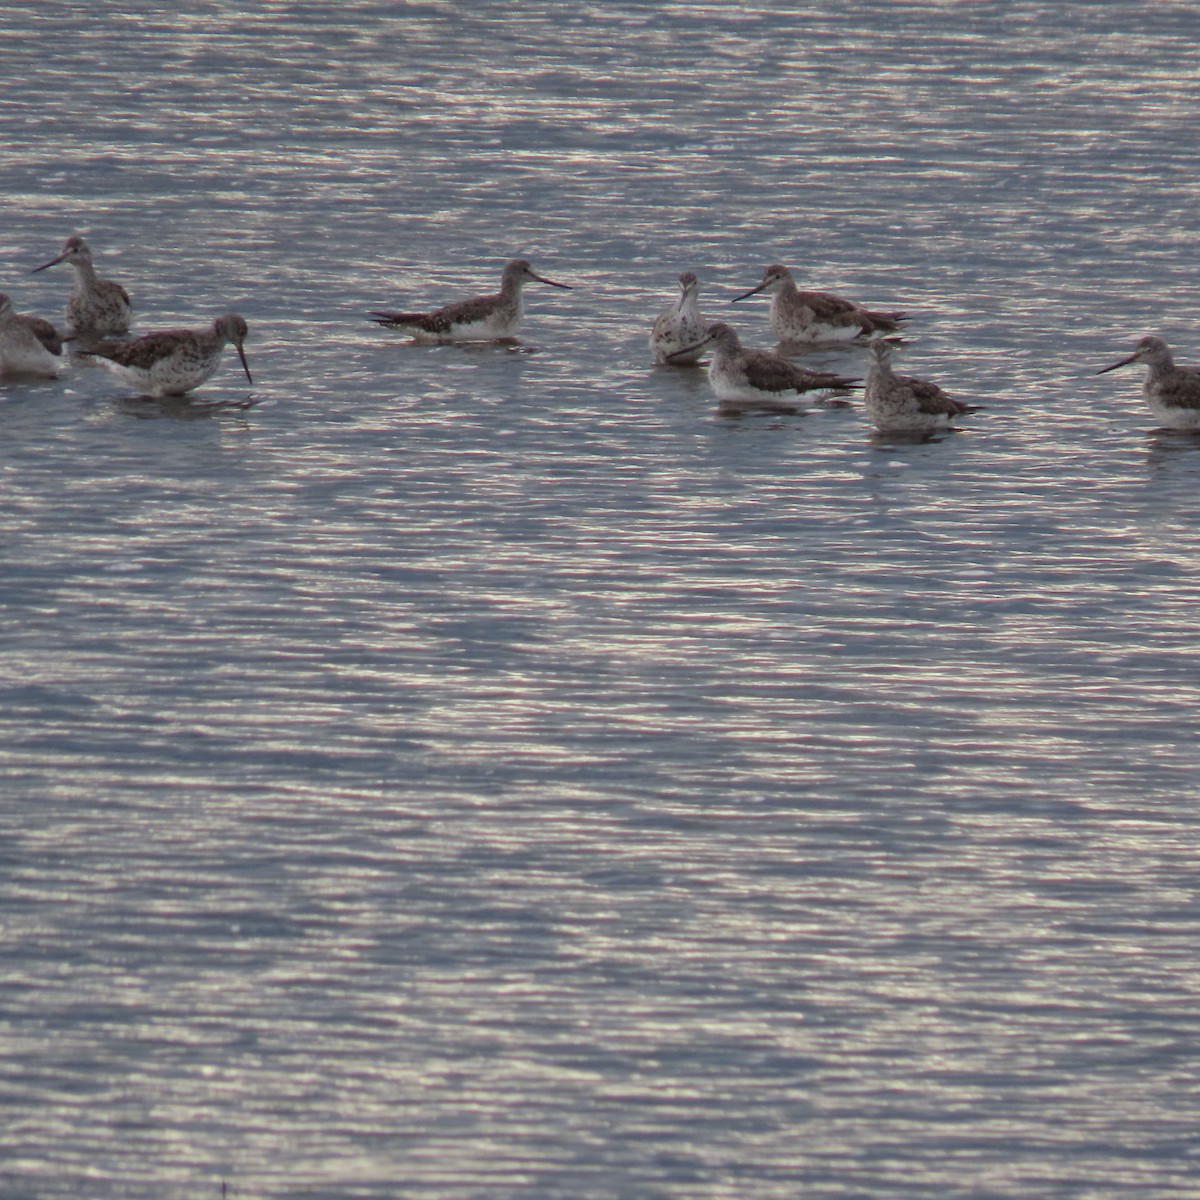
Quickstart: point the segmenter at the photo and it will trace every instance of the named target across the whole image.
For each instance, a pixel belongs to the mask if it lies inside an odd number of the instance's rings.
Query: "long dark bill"
[[[253,385],[253,381],[243,347],[241,343],[237,342],[235,347],[247,378],[251,385]]]
[[[68,256],[64,253],[45,263],[38,267],[32,269],[29,273],[37,273],[64,261],[64,259]]]
[[[1096,372],[1097,375],[1109,372],[1132,362],[1138,357],[1136,353],[1121,360],[1103,368]]]
[[[729,303],[735,303],[750,297],[762,291],[766,284],[761,284],[756,287],[732,299]]]

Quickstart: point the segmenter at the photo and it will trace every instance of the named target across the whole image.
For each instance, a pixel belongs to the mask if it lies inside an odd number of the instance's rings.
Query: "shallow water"
[[[1151,330],[1196,362],[1193,19],[1186,5],[842,5],[818,16],[786,6],[260,4],[208,3],[193,7],[10,5],[0,46],[3,287],[21,310],[61,314],[67,269],[28,275],[77,230],[134,297],[141,331],[245,314],[254,403],[233,356],[191,402],[145,402],[78,360],[57,381],[1,384],[1,807],[0,1191],[6,1197],[260,1197],[1190,1196],[1197,1114],[1196,710],[1200,439],[1153,430],[1136,369],[1092,376]],[[651,367],[645,336],[684,268],[700,274],[704,310],[767,346],[766,300],[727,305],[778,260],[805,282],[914,316],[903,366],[986,408],[940,441],[895,445],[871,436],[859,408],[795,416],[719,417],[703,373]],[[521,347],[414,347],[366,322],[370,308],[431,305],[494,287],[503,260],[519,253],[574,291],[530,287]],[[851,349],[811,359],[861,373],[866,356]]]

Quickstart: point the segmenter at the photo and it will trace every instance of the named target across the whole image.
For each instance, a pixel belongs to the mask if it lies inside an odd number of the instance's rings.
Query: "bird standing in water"
[[[248,330],[246,321],[237,313],[227,313],[213,321],[211,327],[203,329],[177,329],[151,333],[129,342],[96,343],[82,353],[97,360],[119,378],[149,396],[157,397],[182,395],[206,381],[217,370],[225,345],[232,343],[235,347],[248,381],[253,384],[243,346]]]
[[[418,342],[431,343],[508,340],[514,338],[520,325],[524,307],[522,289],[527,283],[535,281],[570,291],[569,286],[536,274],[526,259],[514,259],[505,264],[499,293],[459,301],[429,312],[408,312],[374,311],[370,317],[379,325],[408,333]]]
[[[713,345],[714,351],[708,370],[709,379],[721,407],[727,411],[765,410],[792,413],[805,411],[808,406],[808,393],[844,390],[857,384],[857,380],[830,372],[814,371],[799,367],[783,356],[767,351],[742,347],[736,332],[726,323],[716,322],[709,325],[702,345]]]
[[[834,342],[861,341],[897,331],[905,320],[904,313],[871,311],[856,303],[830,293],[798,290],[789,269],[777,264],[765,268],[762,283],[733,299],[734,303],[762,292],[772,295],[770,326],[781,343],[816,344]]]
[[[0,375],[55,377],[61,361],[38,334],[38,327],[44,325],[54,332],[48,322],[16,313],[7,294],[0,294]]]
[[[36,315],[25,313],[17,313],[18,320],[25,324],[46,349],[55,356],[61,356],[64,344],[64,338],[61,332],[49,321]]]
[[[897,373],[892,369],[890,348],[885,341],[874,341],[871,345],[872,361],[864,387],[864,407],[868,417],[881,433],[925,434],[947,425],[955,417],[972,411],[972,407],[951,397],[936,383]]]
[[[1167,344],[1162,338],[1151,335],[1142,338],[1131,355],[1100,370],[1097,374],[1103,374],[1128,364],[1142,362],[1147,365],[1148,370],[1143,386],[1143,397],[1150,409],[1165,427],[1183,430],[1200,430],[1200,368],[1175,365],[1172,354]]]
[[[661,312],[654,324],[649,342],[657,363],[668,363],[679,366],[694,365],[703,354],[704,347],[699,344],[705,339],[706,324],[698,308],[699,280],[691,271],[679,275],[680,297],[676,303]]]
[[[76,335],[86,338],[120,335],[128,332],[132,319],[132,305],[128,294],[122,286],[112,281],[99,278],[93,265],[90,248],[82,237],[75,235],[68,238],[60,255],[36,268],[30,273],[36,273],[65,262],[75,270],[75,281],[66,306],[67,319]]]

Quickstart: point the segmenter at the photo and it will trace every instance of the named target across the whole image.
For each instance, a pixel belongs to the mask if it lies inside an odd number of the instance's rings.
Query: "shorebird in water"
[[[217,369],[225,346],[231,342],[235,347],[248,381],[253,384],[243,346],[248,330],[246,321],[237,313],[227,313],[213,321],[208,329],[178,329],[151,333],[129,342],[97,343],[80,352],[96,359],[124,382],[153,397],[180,396],[205,382]]]
[[[117,283],[99,278],[94,268],[90,248],[82,237],[75,235],[67,239],[60,255],[30,272],[36,273],[66,261],[75,270],[75,280],[66,308],[67,319],[76,334],[87,338],[123,334],[128,332],[132,318],[132,306],[127,291]]]
[[[60,331],[50,321],[35,315],[27,313],[17,313],[18,320],[25,324],[51,355],[61,356],[65,339]]]
[[[649,341],[657,363],[682,366],[695,364],[702,355],[705,347],[700,345],[705,338],[707,325],[699,311],[698,300],[699,280],[693,272],[685,272],[679,276],[681,293],[677,302],[663,311],[655,321]]]
[[[867,416],[881,433],[922,434],[946,427],[955,417],[974,411],[973,407],[954,399],[935,383],[910,376],[897,374],[892,368],[890,347],[883,340],[871,343],[872,362],[869,368],[864,390],[864,406]]]
[[[769,319],[772,330],[781,343],[802,344],[861,341],[897,332],[905,321],[904,313],[871,311],[856,303],[830,293],[799,290],[788,268],[777,264],[765,268],[762,283],[732,300],[736,302],[764,292],[772,296]]]
[[[58,340],[59,352],[53,352],[39,334],[39,326],[45,326],[57,337],[56,331],[43,319],[16,313],[7,294],[0,294],[0,375],[55,377],[60,366],[61,339]]]
[[[379,325],[409,333],[417,342],[430,343],[507,340],[514,338],[520,325],[524,307],[522,289],[527,283],[536,281],[570,291],[569,286],[536,274],[526,259],[513,259],[507,263],[502,274],[500,292],[453,303],[430,312],[406,312],[374,311],[370,317]]]
[[[804,369],[780,355],[767,351],[743,347],[736,332],[726,323],[716,322],[709,325],[701,346],[712,346],[713,354],[708,369],[709,380],[721,408],[726,411],[761,410],[794,413],[807,411],[810,393],[843,390],[856,385],[858,380],[832,373]]]
[[[1151,335],[1142,338],[1131,355],[1100,370],[1097,374],[1102,374],[1132,363],[1143,362],[1149,367],[1143,386],[1143,397],[1156,418],[1166,427],[1182,430],[1200,430],[1200,368],[1176,366],[1169,347],[1162,338]]]

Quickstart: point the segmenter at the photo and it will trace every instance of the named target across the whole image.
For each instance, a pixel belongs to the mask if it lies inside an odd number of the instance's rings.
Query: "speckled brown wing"
[[[193,330],[179,329],[148,334],[130,342],[101,342],[90,344],[84,353],[105,358],[122,366],[145,369],[178,349],[181,339],[194,338]]]
[[[797,374],[797,369],[785,360],[766,352],[754,350],[743,350],[746,375],[751,383],[757,389],[774,392],[802,390]]]
[[[813,371],[798,367],[777,355],[762,351],[746,350],[745,357],[747,372],[755,387],[770,391],[782,392],[792,390],[799,392],[826,389],[839,389],[854,386],[858,380],[828,372]]]
[[[905,318],[902,312],[888,313],[870,311],[858,304],[833,294],[822,292],[799,292],[800,299],[812,312],[815,320],[819,323],[857,325],[862,334],[894,332]]]
[[[127,306],[132,310],[133,306],[129,294],[123,286],[113,281],[108,281],[108,283],[115,293],[123,302]]]
[[[395,312],[373,312],[372,317],[379,325],[401,328],[416,328],[433,335],[439,335],[451,332],[456,324],[485,320],[498,303],[498,296],[483,296],[454,303],[430,312],[399,313]]]
[[[470,299],[448,305],[427,315],[419,327],[432,334],[443,334],[451,331],[456,324],[469,324],[485,320],[495,309],[499,301],[499,296],[484,296]]]
[[[848,377],[832,372],[817,371],[796,367],[792,367],[803,383],[804,390],[828,389],[837,390],[845,390],[859,386],[862,382],[861,378]]]
[[[1187,409],[1200,410],[1200,372],[1194,373],[1189,370],[1178,369],[1159,383],[1159,395],[1162,403],[1168,407]]]
[[[907,320],[906,314],[902,312],[882,312],[860,309],[860,314],[865,326],[865,333],[891,333],[899,331]]]
[[[384,311],[374,310],[370,314],[372,320],[376,323],[386,327],[406,327],[421,326],[430,317],[429,313]]]
[[[815,317],[823,321],[834,321],[845,320],[859,316],[863,312],[857,305],[831,293],[803,291],[799,293],[800,299],[813,313]]]
[[[949,416],[961,415],[971,410],[969,406],[954,399],[935,383],[907,376],[897,377],[909,388],[921,412],[933,415],[942,414]]]
[[[63,344],[62,336],[52,323],[44,319],[31,314],[19,314],[19,320],[31,331],[46,350],[55,355],[61,355]]]

